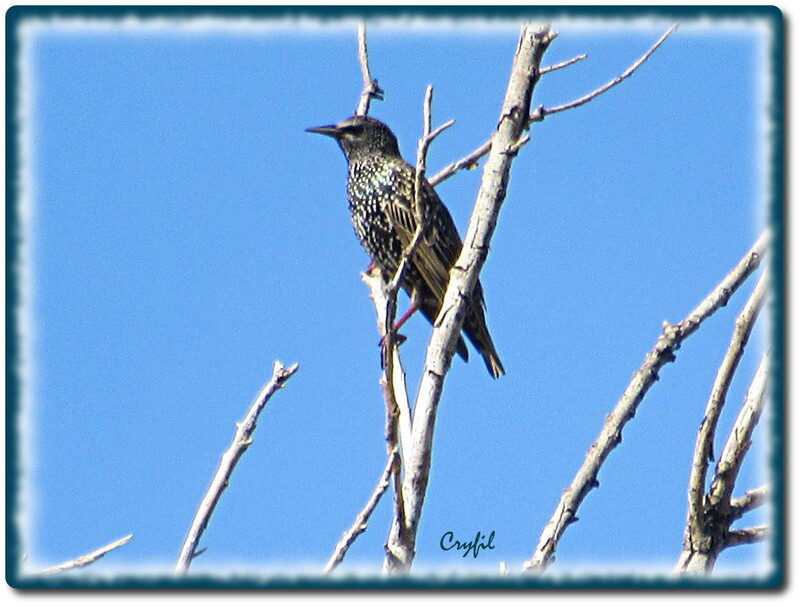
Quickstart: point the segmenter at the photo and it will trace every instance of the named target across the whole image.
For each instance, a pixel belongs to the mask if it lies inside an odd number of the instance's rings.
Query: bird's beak
[[[327,125],[329,126],[311,127],[306,129],[307,132],[317,133],[329,136],[338,139],[342,131],[335,125]]]

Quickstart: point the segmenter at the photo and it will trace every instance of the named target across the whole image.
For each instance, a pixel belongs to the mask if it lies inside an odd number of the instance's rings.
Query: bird
[[[348,166],[347,191],[351,220],[356,236],[385,281],[391,281],[416,231],[418,212],[425,222],[425,232],[410,259],[400,287],[410,296],[411,306],[395,325],[396,330],[418,309],[432,325],[441,309],[451,270],[461,252],[462,242],[451,215],[430,183],[424,177],[420,179],[419,209],[414,210],[416,170],[401,157],[397,138],[387,125],[371,116],[355,115],[336,124],[307,128],[308,132],[326,135],[337,141],[346,158]],[[505,373],[486,324],[483,288],[478,280],[468,302],[462,331],[480,353],[491,376],[496,379]],[[469,355],[464,338],[460,335],[456,351],[466,362]]]

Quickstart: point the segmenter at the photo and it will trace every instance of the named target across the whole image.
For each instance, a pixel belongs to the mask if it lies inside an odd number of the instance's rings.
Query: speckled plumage
[[[381,271],[384,280],[391,280],[416,229],[416,220],[413,207],[414,195],[415,169],[402,159],[396,137],[384,123],[369,117],[355,116],[335,125],[307,129],[312,132],[329,135],[337,140],[348,161],[347,189],[351,218],[356,235],[372,260]],[[433,323],[440,310],[449,279],[449,272],[461,251],[462,243],[452,217],[431,185],[423,178],[420,199],[421,209],[427,221],[427,229],[422,242],[417,247],[405,274],[402,286],[426,318]],[[462,330],[481,354],[491,375],[496,378],[505,373],[486,326],[482,285],[478,281],[469,302]],[[466,361],[469,352],[460,337],[456,352]]]

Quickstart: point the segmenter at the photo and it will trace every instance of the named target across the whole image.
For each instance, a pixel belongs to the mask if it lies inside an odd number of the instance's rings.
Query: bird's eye
[[[352,124],[354,125],[349,125],[344,129],[346,133],[353,136],[357,136],[364,132],[364,126],[360,124]]]

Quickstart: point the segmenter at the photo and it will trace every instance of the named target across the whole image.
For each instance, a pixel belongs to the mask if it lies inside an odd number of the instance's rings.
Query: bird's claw
[[[407,337],[399,333],[394,333],[394,340],[395,344],[399,345],[406,341]],[[382,349],[386,345],[387,337],[385,334],[379,341],[379,345]]]

